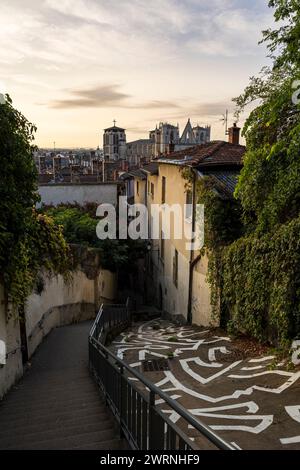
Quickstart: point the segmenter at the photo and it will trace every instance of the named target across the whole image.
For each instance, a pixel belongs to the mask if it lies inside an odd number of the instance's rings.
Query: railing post
[[[187,436],[167,418],[163,414],[155,405],[156,395],[162,399],[183,418],[206,438],[220,449],[227,450],[235,450],[235,448],[214,433],[204,424],[199,422],[186,410],[164,392],[147,380],[137,371],[126,364],[104,346],[104,332],[109,332],[112,325],[118,325],[124,327],[129,324],[131,309],[128,301],[125,306],[119,307],[112,312],[112,306],[110,311],[106,308],[101,307],[89,335],[89,362],[99,386],[103,392],[106,403],[114,412],[120,422],[120,436],[126,435],[133,447],[145,450],[189,449],[198,449]],[[148,388],[149,392],[149,399],[145,398],[138,388],[131,384],[130,379],[123,371],[127,371]],[[177,436],[179,440],[177,445]]]
[[[161,450],[165,449],[165,422],[161,415],[156,411],[155,404],[155,392],[151,391],[150,393],[149,408],[149,450]]]
[[[155,393],[151,390],[150,389],[149,400],[149,417],[148,438],[148,442],[149,450],[153,449],[154,447],[155,426],[155,421],[154,417],[155,409],[154,411],[155,403]]]
[[[123,438],[124,436],[122,425],[124,413],[125,410],[123,410],[123,396],[122,392],[123,386],[123,375],[124,369],[122,365],[120,367],[120,377],[119,396],[119,401],[120,407],[119,405],[120,413],[120,438]]]

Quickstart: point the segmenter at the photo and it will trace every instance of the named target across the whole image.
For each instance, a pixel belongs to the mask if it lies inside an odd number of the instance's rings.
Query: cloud
[[[207,119],[211,121],[213,118],[217,118],[217,120],[221,120],[226,110],[230,113],[234,113],[235,106],[233,102],[230,99],[226,100],[213,102],[201,103],[195,104],[191,102],[187,102],[183,103],[178,112],[173,113],[169,113],[165,117],[170,120],[184,119],[188,117],[197,119],[201,118],[203,120]]]
[[[105,85],[103,86],[99,86],[85,90],[75,90],[71,91],[71,98],[56,100],[50,103],[50,107],[55,108],[62,108],[95,107],[103,108],[108,107],[117,107],[122,106],[124,100],[130,96],[126,94],[118,91],[118,85]]]
[[[226,101],[225,100],[223,101],[214,102],[206,103],[201,103],[193,108],[194,112],[196,111],[199,115],[206,116],[221,116],[226,110],[227,109],[231,113],[234,109],[234,105],[230,100]]]
[[[60,109],[88,107],[106,108],[117,107],[131,109],[142,109],[146,110],[153,109],[164,109],[177,108],[181,107],[172,101],[156,100],[136,104],[125,101],[132,96],[130,95],[119,91],[119,85],[116,84],[112,85],[100,85],[92,88],[80,90],[74,90],[69,92],[71,96],[69,98],[56,100],[50,102],[49,105],[52,108]]]
[[[113,118],[118,107],[118,115],[124,122],[124,126],[133,122],[145,128],[147,120],[158,121],[166,119],[183,120],[188,116],[210,122],[220,116],[231,103],[223,98],[240,93],[246,84],[249,76],[255,74],[264,63],[264,47],[258,48],[257,42],[261,35],[260,31],[267,26],[272,26],[271,11],[267,6],[267,0],[132,0],[25,0],[2,0],[0,20],[0,79],[5,80],[8,91],[16,102],[42,130],[44,138],[66,132],[59,123],[60,109],[81,110],[68,120],[68,126],[78,130],[78,140],[84,139],[85,126],[92,129],[96,120],[98,126],[105,127],[106,121]]]
[[[132,126],[134,127],[128,127],[127,126],[126,131],[133,133],[131,134],[145,135],[145,138],[147,138],[147,134],[149,133],[149,128],[145,127],[136,127]]]
[[[180,105],[175,102],[171,101],[157,100],[154,100],[143,103],[129,105],[128,108],[139,109],[149,110],[152,109],[165,109],[176,108],[180,108]]]

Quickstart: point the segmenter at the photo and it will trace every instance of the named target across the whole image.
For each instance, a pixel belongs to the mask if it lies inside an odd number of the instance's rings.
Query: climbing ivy
[[[237,116],[248,105],[255,102],[256,106],[247,119],[243,131],[247,144],[244,166],[239,179],[235,194],[241,218],[231,220],[233,230],[228,230],[227,210],[225,201],[216,200],[210,188],[204,185],[198,195],[206,204],[206,245],[209,252],[209,264],[208,279],[212,288],[212,303],[216,311],[220,309],[221,319],[230,331],[247,333],[263,341],[267,340],[279,346],[285,346],[300,333],[300,129],[300,106],[292,101],[294,79],[300,79],[300,13],[299,2],[282,0],[271,0],[268,5],[275,8],[275,22],[280,23],[280,28],[263,32],[263,40],[267,42],[273,63],[273,68],[264,68],[259,77],[253,77],[242,95],[235,99],[237,106]]]
[[[37,192],[37,175],[33,157],[34,146],[33,142],[36,129],[22,114],[13,107],[10,97],[6,95],[5,103],[0,104],[0,157],[1,163],[0,184],[0,280],[4,285],[7,296],[17,308],[23,305],[26,298],[32,291],[40,269],[44,268],[50,272],[59,273],[67,275],[69,260],[69,250],[60,227],[56,226],[51,218],[37,213],[34,207],[39,198]]]
[[[241,331],[252,335],[262,341],[268,340],[277,345],[285,346],[300,330],[300,216],[285,224],[279,225],[273,233],[268,233],[258,236],[254,233],[247,237],[241,238],[224,249],[221,254],[222,300],[230,311],[230,319],[227,325],[231,331]]]

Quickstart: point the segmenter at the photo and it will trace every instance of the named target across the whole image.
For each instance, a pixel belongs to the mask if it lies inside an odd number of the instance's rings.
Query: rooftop
[[[214,184],[215,189],[219,192],[221,196],[225,198],[232,197],[237,183],[239,174],[239,170],[218,170],[220,169],[215,170],[211,170],[205,171],[200,172],[205,176],[207,176],[211,178]]]
[[[144,180],[146,179],[146,175],[145,174],[142,170],[143,169],[131,169],[133,170],[129,170],[128,173],[129,176],[137,177],[138,178]]]
[[[127,146],[133,144],[140,144],[144,143],[146,144],[151,143],[151,140],[149,139],[138,139],[134,141],[127,142]]]
[[[168,155],[158,158],[156,162],[190,166],[198,168],[221,166],[234,166],[241,167],[244,154],[246,150],[246,147],[241,145],[236,145],[223,141],[211,141],[211,142],[194,146],[184,150],[173,152]]]
[[[144,166],[142,168],[143,171],[151,175],[157,175],[158,173],[158,163],[156,162],[149,162],[151,163],[147,164]]]
[[[107,131],[121,132],[124,132],[125,130],[124,128],[120,128],[120,127],[113,125],[115,126],[112,126],[103,130],[106,132]]]

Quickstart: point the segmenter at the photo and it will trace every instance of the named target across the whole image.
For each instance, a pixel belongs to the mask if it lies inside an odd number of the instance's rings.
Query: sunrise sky
[[[272,10],[268,9],[266,0],[49,0],[1,0],[0,29],[0,92],[9,92],[17,108],[38,126],[37,145],[51,147],[55,141],[57,147],[91,147],[102,146],[102,131],[116,119],[119,126],[127,128],[127,141],[148,137],[148,131],[160,121],[179,122],[182,131],[188,116],[195,123],[212,125],[212,139],[224,139],[224,129],[219,119],[226,108],[233,110],[231,98],[239,94],[247,84],[249,76],[254,75],[267,63],[265,46],[257,46],[262,30],[272,25]]]

